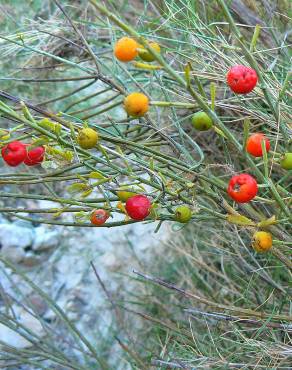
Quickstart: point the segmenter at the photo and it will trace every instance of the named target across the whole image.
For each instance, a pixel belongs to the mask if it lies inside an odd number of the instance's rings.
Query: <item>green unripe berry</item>
[[[192,216],[192,212],[190,208],[187,206],[183,205],[178,207],[177,207],[175,211],[175,215],[174,217],[176,221],[182,223],[186,223],[190,220]]]
[[[290,170],[292,169],[292,153],[287,153],[289,152],[285,153],[282,157],[280,161],[280,164],[283,169]]]
[[[81,148],[86,149],[90,149],[94,147],[97,143],[99,138],[98,133],[94,130],[90,128],[84,128],[79,131],[79,132],[77,140]]]
[[[192,116],[192,124],[194,128],[200,131],[206,131],[210,129],[213,125],[213,121],[212,120],[205,112],[201,111],[196,113]]]
[[[153,62],[155,59],[152,55],[148,50],[144,49],[142,45],[139,45],[140,49],[141,49],[138,53],[140,58],[145,61],[148,62]],[[161,53],[161,49],[159,44],[155,42],[149,42],[149,46],[157,52],[157,53]]]

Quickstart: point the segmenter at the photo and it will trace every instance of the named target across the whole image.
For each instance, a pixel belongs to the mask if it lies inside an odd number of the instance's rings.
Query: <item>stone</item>
[[[36,335],[41,337],[45,334],[42,326],[40,322],[33,316],[21,308],[17,306],[13,306],[13,310],[15,315],[16,315],[17,321],[26,327]],[[0,340],[6,344],[18,348],[26,348],[32,346],[32,343],[19,334],[15,331],[0,323]],[[36,338],[33,339],[37,340]],[[1,349],[1,344],[0,347]]]
[[[51,249],[57,247],[59,243],[60,239],[60,234],[58,231],[54,230],[50,230],[46,227],[44,226],[40,226],[36,228],[35,229],[35,235],[33,243],[32,248],[35,251],[41,251]]]
[[[32,245],[33,242],[34,232],[32,229],[15,225],[13,224],[0,224],[0,240],[2,247],[3,248],[7,248],[11,247],[23,249]]]

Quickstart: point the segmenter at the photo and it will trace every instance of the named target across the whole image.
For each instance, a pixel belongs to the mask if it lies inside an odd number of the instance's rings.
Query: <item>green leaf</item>
[[[276,218],[274,214],[273,216],[269,218],[258,223],[257,226],[259,228],[269,227],[269,226],[277,224],[278,220],[277,222]]]
[[[254,32],[251,43],[250,47],[250,51],[253,52],[255,50],[258,38],[260,33],[261,27],[259,24],[256,24]]]
[[[237,214],[239,215],[228,214],[226,217],[227,221],[232,224],[235,224],[241,226],[256,226],[256,225],[253,221],[246,217],[242,215]]]
[[[244,122],[243,126],[244,130],[243,137],[243,151],[247,150],[246,149],[246,143],[249,135],[250,121],[249,119],[245,119]]]
[[[226,135],[223,133],[223,131],[216,126],[213,126],[215,132],[224,138],[227,139]]]
[[[76,194],[84,192],[89,190],[89,188],[88,184],[84,183],[75,183],[70,185],[65,189],[71,194]]]
[[[188,62],[184,70],[185,74],[185,79],[187,83],[188,86],[190,86],[190,82],[191,82],[190,78],[191,64],[189,63]]]
[[[105,179],[105,176],[99,172],[95,171],[91,172],[90,171],[89,178],[94,179]]]
[[[211,82],[210,87],[211,103],[211,108],[214,112],[215,109],[215,105],[216,93],[216,84],[213,82]]]

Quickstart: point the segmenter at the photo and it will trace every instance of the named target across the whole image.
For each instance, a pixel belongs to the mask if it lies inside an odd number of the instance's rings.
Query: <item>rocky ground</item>
[[[22,271],[40,288],[47,292],[77,326],[80,331],[102,352],[107,353],[114,363],[122,351],[113,337],[117,332],[116,313],[112,308],[108,298],[96,276],[90,262],[92,261],[104,285],[113,298],[123,304],[135,293],[136,283],[132,271],[135,269],[147,271],[146,266],[150,264],[155,260],[156,252],[161,253],[170,231],[168,226],[164,225],[158,233],[154,234],[155,224],[135,224],[113,229],[97,228],[92,229],[53,227],[42,225],[35,227],[28,222],[20,221],[11,223],[1,217],[0,225],[1,255],[13,262]],[[1,285],[0,308],[2,312],[7,308],[5,301],[8,296],[14,297],[16,301],[11,306],[18,321],[34,332],[40,337],[44,336],[45,332],[40,322],[42,320],[56,329],[58,322],[53,311],[48,306],[46,302],[28,286],[24,284],[21,277],[13,274],[2,266],[0,270]],[[32,345],[24,338],[4,325],[0,324],[0,341],[17,348],[28,348]],[[27,298],[37,316],[32,316],[27,310],[27,306],[23,300]],[[120,360],[118,369],[126,369],[127,365]],[[134,326],[138,328],[139,322],[134,320]],[[21,290],[21,299],[16,287]],[[20,300],[20,304],[15,303]]]

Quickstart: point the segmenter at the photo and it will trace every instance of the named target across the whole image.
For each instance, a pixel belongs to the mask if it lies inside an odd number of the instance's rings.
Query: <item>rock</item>
[[[34,231],[31,229],[14,225],[15,224],[0,224],[0,234],[1,252],[3,256],[15,263],[21,262],[25,257],[25,249],[31,246],[33,242]]]
[[[7,248],[11,247],[23,249],[32,245],[33,241],[34,231],[31,229],[25,227],[17,226],[13,224],[0,224],[0,240],[2,247],[3,248]]]
[[[23,266],[32,267],[40,264],[42,260],[41,259],[40,257],[35,255],[31,252],[27,252],[29,253],[25,253],[24,257],[22,261]]]
[[[25,257],[25,253],[24,249],[13,246],[4,246],[1,250],[1,254],[6,258],[12,262],[15,263],[20,263]]]
[[[44,331],[40,322],[34,317],[23,309],[13,305],[13,310],[18,322],[23,325],[31,331],[36,335],[40,337],[44,335]],[[30,342],[19,334],[13,330],[2,324],[0,324],[0,340],[6,344],[18,348],[26,348],[32,346],[31,342]],[[32,339],[37,340],[36,337]],[[1,349],[1,344],[0,347]]]
[[[40,227],[35,228],[35,234],[34,241],[32,247],[33,250],[37,251],[41,251],[49,249],[54,248],[59,244],[60,238],[60,233],[59,233],[55,230],[48,230],[48,228],[43,226],[38,226]]]

